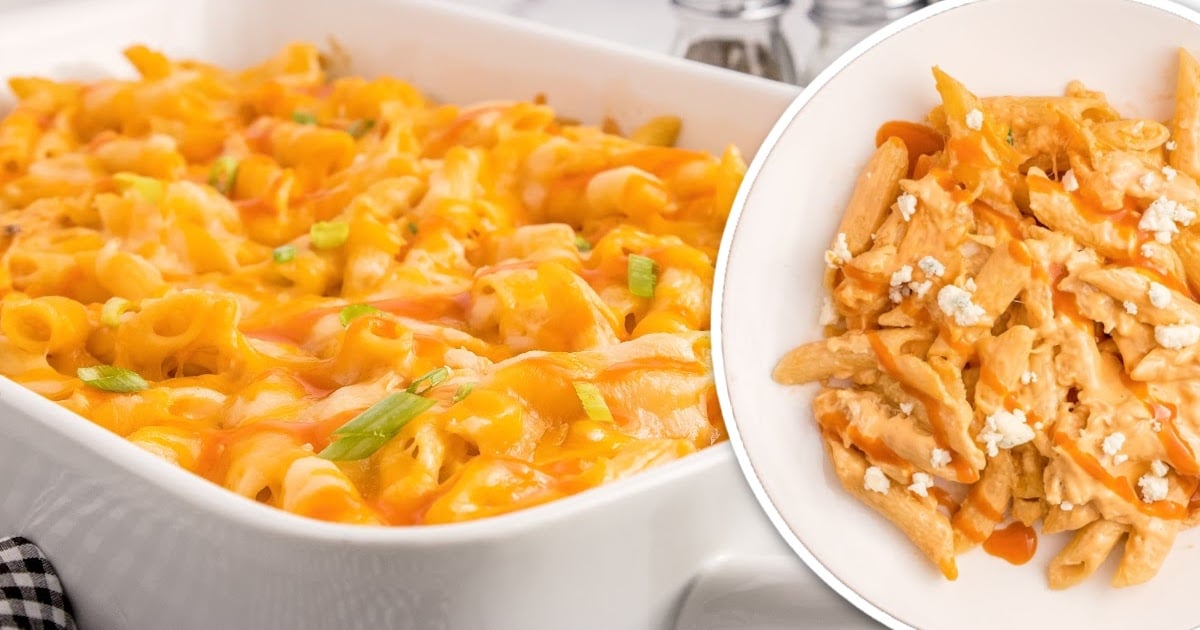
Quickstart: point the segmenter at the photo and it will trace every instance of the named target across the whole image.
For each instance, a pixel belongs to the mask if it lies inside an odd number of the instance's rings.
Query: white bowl
[[[893,526],[845,493],[828,466],[809,407],[814,387],[782,387],[771,380],[772,369],[785,350],[820,337],[819,315],[823,258],[857,175],[872,151],[875,128],[889,119],[920,120],[938,102],[930,69],[936,63],[978,94],[1060,94],[1071,78],[1103,91],[1124,114],[1167,118],[1171,112],[1177,46],[1200,49],[1200,16],[1178,4],[1157,0],[950,0],[913,15],[867,39],[822,74],[788,110],[753,163],[725,237],[714,308],[715,351],[721,400],[742,467],[772,520],[794,550],[833,588],[884,624],[932,629],[1048,627],[1189,629],[1200,623],[1193,590],[1200,581],[1200,530],[1183,532],[1157,578],[1144,585],[1114,592],[1108,584],[1109,566],[1082,586],[1056,593],[1046,586],[1045,565],[1066,540],[1043,536],[1036,558],[1017,568],[977,550],[960,558],[958,582],[946,582]]]
[[[84,629],[332,628],[669,629],[690,582],[720,556],[776,555],[788,562],[771,564],[774,574],[802,581],[812,599],[827,592],[782,545],[742,481],[729,446],[723,444],[637,477],[530,510],[478,522],[416,528],[358,528],[307,520],[245,500],[162,461],[5,379],[0,379],[0,536],[23,534],[41,546],[59,570]],[[338,38],[361,74],[393,73],[450,102],[531,97],[542,91],[564,114],[593,122],[612,114],[626,127],[651,115],[674,112],[685,118],[682,142],[691,148],[719,150],[732,141],[750,156],[796,92],[786,86],[427,2],[290,0],[56,1],[0,13],[0,76],[36,73],[62,77],[132,74],[119,51],[138,42],[228,65],[244,65],[266,57],[289,40]],[[847,608],[831,597],[824,614],[846,616]]]

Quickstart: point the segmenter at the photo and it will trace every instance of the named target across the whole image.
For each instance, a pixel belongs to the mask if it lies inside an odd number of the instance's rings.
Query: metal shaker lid
[[[834,23],[849,24],[868,24],[889,22],[926,6],[926,0],[814,0],[809,16],[817,25]]]
[[[704,14],[711,17],[736,19],[753,20],[762,19],[776,16],[784,12],[791,4],[791,0],[672,0],[672,4],[678,7]]]

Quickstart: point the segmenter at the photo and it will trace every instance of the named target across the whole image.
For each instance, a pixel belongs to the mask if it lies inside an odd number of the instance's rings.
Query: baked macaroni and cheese
[[[956,555],[978,545],[1017,564],[1030,560],[1037,546],[1036,524],[1043,535],[1069,531],[1072,539],[1048,564],[1049,586],[1062,589],[1083,582],[1120,546],[1113,586],[1133,585],[1154,577],[1180,530],[1199,522],[1200,439],[1200,220],[1200,65],[1184,51],[1181,56],[1173,121],[1124,118],[1102,95],[1073,82],[1062,97],[978,97],[944,72],[933,70],[942,103],[929,114],[927,124],[891,122],[879,129],[875,151],[857,183],[825,261],[831,294],[821,315],[827,338],[788,352],[775,369],[776,381],[792,384],[822,382],[812,406],[830,460],[846,491],[893,522],[950,579],[957,577]]]
[[[400,525],[461,521],[503,513],[570,495],[682,457],[725,438],[709,364],[709,307],[715,252],[745,165],[734,148],[719,156],[673,148],[680,121],[657,117],[624,138],[610,121],[603,130],[560,119],[543,101],[439,105],[396,78],[337,77],[314,46],[295,43],[255,68],[231,71],[133,46],[126,54],[141,78],[80,83],[16,77],[9,83],[19,102],[0,124],[0,373],[167,460],[246,497],[304,516],[345,523]]]

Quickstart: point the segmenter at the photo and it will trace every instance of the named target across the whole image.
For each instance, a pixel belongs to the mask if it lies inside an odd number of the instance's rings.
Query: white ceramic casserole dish
[[[785,550],[745,486],[726,443],[633,479],[527,511],[467,524],[413,528],[355,528],[306,520],[243,499],[169,465],[5,379],[0,379],[0,536],[21,534],[37,542],[58,567],[84,628],[521,628],[670,628],[688,583],[712,560],[728,555],[781,554]],[[716,151],[732,141],[750,156],[794,94],[793,88],[675,60],[578,39],[499,18],[483,17],[434,3],[369,0],[219,0],[50,2],[0,14],[0,75],[33,74],[79,78],[129,73],[119,51],[135,42],[225,65],[247,65],[295,38],[324,43],[331,35],[351,54],[355,74],[390,73],[411,81],[438,99],[456,103],[546,95],[565,114],[593,122],[608,114],[627,124],[655,114],[676,113],[685,120],[682,145]]]

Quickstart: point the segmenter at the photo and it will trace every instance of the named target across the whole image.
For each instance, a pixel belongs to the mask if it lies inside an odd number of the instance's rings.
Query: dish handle
[[[711,562],[698,574],[685,594],[673,630],[794,630],[804,628],[843,630],[878,627],[871,620],[838,596],[823,583],[796,557],[789,555],[764,555],[760,556],[724,556]]]

